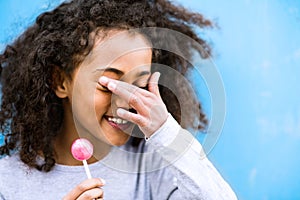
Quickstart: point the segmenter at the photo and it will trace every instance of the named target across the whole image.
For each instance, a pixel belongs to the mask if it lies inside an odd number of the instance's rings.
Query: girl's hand
[[[131,107],[136,110],[137,113],[133,113],[126,110],[122,108],[118,108],[116,112],[119,117],[137,124],[146,137],[150,137],[155,131],[159,129],[166,120],[168,116],[168,112],[166,107],[161,98],[158,86],[158,82],[160,75],[159,71],[152,74],[148,83],[148,91],[125,82],[112,79],[103,76],[99,78],[99,83],[104,86],[108,88],[109,90],[120,98],[124,99],[129,105]]]
[[[104,181],[96,178],[91,178],[93,179],[88,179],[84,181],[78,185],[67,194],[63,199],[64,200],[88,200],[99,199],[103,199],[103,190],[99,187],[101,187],[104,185]]]

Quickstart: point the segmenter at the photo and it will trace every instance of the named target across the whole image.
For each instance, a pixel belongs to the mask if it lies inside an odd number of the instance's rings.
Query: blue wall
[[[180,0],[182,4],[193,10],[202,12],[206,16],[216,21],[221,29],[209,30],[206,35],[213,43],[215,55],[214,61],[223,78],[227,99],[227,110],[225,124],[221,135],[214,149],[209,153],[209,157],[235,190],[241,200],[300,199],[300,175],[299,171],[300,161],[300,108],[299,99],[300,86],[298,82],[300,74],[300,1],[285,0],[262,1],[244,0],[221,1],[192,0],[188,1]],[[52,8],[62,0],[42,0],[38,1],[30,0],[0,0],[0,49],[10,42],[34,20],[38,13]],[[204,98],[205,109],[209,110],[209,99]]]
[[[227,112],[225,124],[222,134],[217,144],[209,156],[235,189],[240,199],[250,200],[255,199],[300,199],[300,175],[299,171],[300,159],[299,155],[300,151],[300,86],[298,82],[300,74],[300,1],[258,1],[244,0],[220,1],[214,0],[206,1],[202,0],[180,1],[192,9],[201,12],[205,15],[217,21],[220,29],[211,31],[208,35],[213,42],[216,55],[214,60],[220,71],[224,82],[227,98]]]

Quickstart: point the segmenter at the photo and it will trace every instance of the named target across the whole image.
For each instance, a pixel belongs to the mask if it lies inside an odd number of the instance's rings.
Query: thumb
[[[148,88],[150,92],[155,94],[156,96],[160,97],[159,89],[158,84],[159,79],[160,77],[160,73],[158,72],[154,72],[151,76],[148,84]]]

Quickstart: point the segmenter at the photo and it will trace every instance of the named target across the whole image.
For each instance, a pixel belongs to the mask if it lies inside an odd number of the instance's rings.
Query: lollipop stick
[[[85,170],[86,173],[88,178],[91,179],[92,178],[88,165],[86,160],[81,161],[83,162]]]

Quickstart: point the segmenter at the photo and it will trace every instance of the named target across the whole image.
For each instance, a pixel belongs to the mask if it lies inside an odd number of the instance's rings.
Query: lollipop
[[[75,159],[83,162],[86,173],[88,178],[91,178],[91,174],[88,166],[87,161],[92,156],[93,152],[93,146],[88,140],[83,138],[79,138],[74,141],[71,147],[71,152],[73,156]]]

